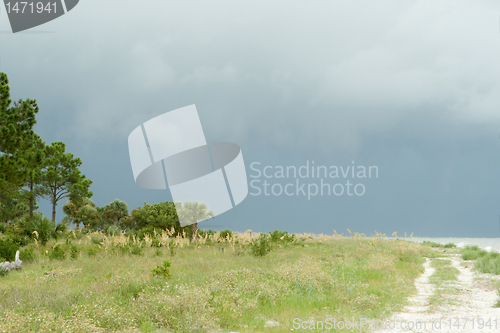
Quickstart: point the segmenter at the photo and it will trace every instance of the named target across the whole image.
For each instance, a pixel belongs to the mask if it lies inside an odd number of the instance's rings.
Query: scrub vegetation
[[[190,237],[171,230],[154,231],[141,237],[122,233],[109,234],[101,231],[88,232],[82,231],[66,231],[56,240],[51,240],[43,246],[40,242],[21,247],[24,270],[10,272],[0,279],[0,332],[212,332],[221,331],[254,332],[259,331],[290,332],[295,317],[303,320],[332,318],[349,321],[353,318],[382,318],[402,308],[408,295],[414,292],[413,280],[422,270],[423,257],[433,250],[414,243],[402,240],[386,239],[382,234],[372,238],[357,234],[347,237],[337,234],[331,235],[293,234],[277,231],[268,234],[225,232],[223,238],[219,232],[200,230],[196,242]]]

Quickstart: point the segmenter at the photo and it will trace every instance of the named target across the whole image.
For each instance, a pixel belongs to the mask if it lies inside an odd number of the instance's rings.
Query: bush
[[[261,234],[259,238],[252,241],[251,246],[251,251],[253,255],[262,257],[266,255],[270,252],[271,248],[271,247],[269,239],[269,235],[265,234]]]
[[[6,276],[7,275],[9,271],[6,269],[2,267],[0,267],[0,277]]]
[[[0,257],[5,258],[5,260],[11,262],[15,260],[15,256],[18,249],[19,250],[20,246],[11,239],[7,239],[9,240],[0,240]]]
[[[170,271],[169,271],[171,264],[171,262],[167,260],[163,260],[163,265],[156,266],[153,270],[152,268],[152,276],[155,276],[161,278],[167,279],[171,277]]]
[[[22,231],[27,235],[36,239],[44,246],[52,237],[56,238],[60,233],[62,233],[61,229],[66,229],[64,224],[56,227],[56,224],[48,218],[43,216],[40,212],[33,215],[33,219],[31,222],[29,215],[26,215],[21,218],[17,220],[17,224]]]
[[[456,248],[456,245],[453,243],[448,243],[444,245],[444,248]]]
[[[227,229],[222,231],[219,234],[219,239],[223,241],[226,241],[228,238],[229,236],[229,239],[233,237],[233,232],[231,230]]]
[[[33,262],[37,260],[37,257],[35,253],[33,248],[27,248],[21,251],[20,250],[20,255],[19,257],[21,261],[26,262]]]
[[[284,243],[291,242],[295,241],[295,236],[294,234],[290,235],[287,231],[282,231],[276,230],[272,232],[269,232],[271,239],[271,241],[275,242],[279,242]]]
[[[56,244],[53,248],[53,249],[49,254],[49,259],[52,260],[65,260],[66,258],[66,254],[59,244]]]
[[[464,260],[475,260],[484,257],[488,255],[488,252],[484,250],[479,249],[478,246],[474,245],[475,246],[467,246],[460,251],[462,256],[463,261]]]

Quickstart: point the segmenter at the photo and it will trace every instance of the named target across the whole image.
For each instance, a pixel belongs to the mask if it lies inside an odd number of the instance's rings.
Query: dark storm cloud
[[[241,146],[248,166],[254,160],[271,164],[303,163],[308,159],[334,164],[349,163],[353,159],[379,165],[382,177],[372,184],[365,198],[335,203],[324,198],[311,203],[299,199],[248,197],[241,207],[220,217],[223,224],[240,229],[266,229],[270,227],[298,231],[330,232],[343,227],[365,231],[400,228],[438,235],[456,232],[490,235],[487,231],[497,219],[498,126],[500,122],[498,3],[491,1],[389,1],[377,3],[367,1],[247,2],[96,1],[86,0],[66,15],[34,30],[56,31],[51,34],[0,34],[1,70],[9,74],[14,98],[36,98],[41,106],[37,130],[47,142],[66,141],[68,149],[84,160],[84,172],[94,181],[95,200],[100,206],[119,196],[133,208],[145,201],[156,202],[168,199],[168,193],[142,190],[135,186],[128,159],[127,135],[139,124],[161,113],[195,103],[208,140],[236,142]],[[468,226],[474,220],[481,221],[479,230]],[[1,30],[8,30],[5,16],[1,18]]]

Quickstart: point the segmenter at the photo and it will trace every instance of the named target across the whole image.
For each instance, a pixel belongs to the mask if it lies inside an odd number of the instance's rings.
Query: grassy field
[[[23,270],[11,272],[0,279],[0,332],[286,332],[290,332],[295,318],[306,320],[382,318],[404,306],[406,297],[414,292],[413,280],[422,270],[423,257],[433,250],[412,242],[359,235],[297,235],[293,241],[289,238],[260,241],[259,234],[239,233],[221,239],[219,234],[207,235],[193,243],[182,237],[173,238],[165,231],[153,238],[147,237],[141,241],[123,235],[108,236],[98,233],[88,234],[72,233],[58,243],[51,242],[44,246],[33,244],[33,261],[23,263]]]

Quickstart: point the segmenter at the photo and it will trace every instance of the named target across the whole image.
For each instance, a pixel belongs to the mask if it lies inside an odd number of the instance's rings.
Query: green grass
[[[236,234],[233,238],[220,242],[218,234],[206,236],[194,244],[183,238],[174,238],[175,252],[171,254],[171,238],[163,237],[163,247],[152,247],[148,239],[141,242],[120,236],[106,237],[100,233],[88,237],[79,235],[65,245],[56,246],[52,243],[34,247],[34,262],[25,264],[22,271],[13,271],[0,279],[0,331],[32,332],[59,331],[61,327],[67,327],[68,331],[89,332],[227,332],[290,332],[294,318],[322,320],[329,317],[344,320],[355,318],[383,318],[402,308],[407,297],[415,291],[413,280],[422,270],[423,257],[432,250],[411,242],[378,238],[300,235],[292,243],[274,243],[269,254],[261,257],[252,255],[250,249],[252,240],[249,234]],[[168,277],[151,273],[164,263],[164,259],[170,262]],[[58,248],[68,254],[56,260],[49,260],[54,248]],[[276,327],[264,327],[268,319],[279,323]]]
[[[432,265],[436,271],[430,277],[428,281],[436,285],[435,293],[430,297],[429,302],[432,309],[434,309],[445,302],[453,302],[453,300],[446,296],[457,292],[451,287],[446,285],[448,282],[457,280],[457,275],[459,274],[459,270],[451,266],[451,260],[445,259],[432,259]]]
[[[423,241],[420,245],[427,246],[435,248],[456,248],[456,244],[452,243],[448,243],[443,245],[443,244],[438,243],[429,241]]]

